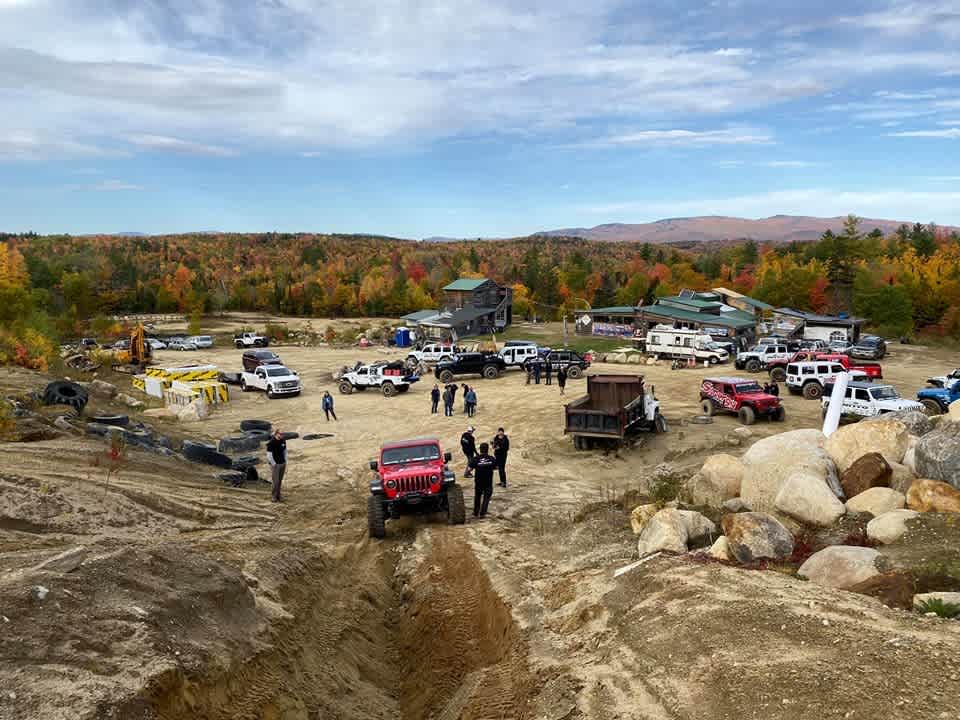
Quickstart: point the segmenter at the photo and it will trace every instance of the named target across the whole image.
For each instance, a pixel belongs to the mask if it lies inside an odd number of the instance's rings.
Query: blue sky
[[[408,237],[518,235],[544,229],[706,214],[764,217],[775,214],[857,215],[960,225],[960,0],[843,2],[598,0],[0,0],[0,230],[51,232],[174,232],[201,230],[372,232]]]

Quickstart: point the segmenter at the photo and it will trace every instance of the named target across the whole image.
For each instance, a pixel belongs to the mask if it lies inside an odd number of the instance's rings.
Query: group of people
[[[526,384],[541,384],[541,377],[545,380],[545,385],[552,385],[554,371],[551,363],[540,361],[530,361],[525,364],[526,378]],[[561,395],[565,394],[565,388],[568,375],[565,367],[561,366],[556,370],[557,385],[559,386]]]
[[[773,381],[764,383],[762,392],[775,396],[779,397],[779,386],[777,382]]]
[[[476,409],[478,400],[475,388],[464,384],[458,387],[455,382],[444,386],[442,393],[439,385],[435,384],[431,392],[431,414],[438,414],[440,401],[443,400],[444,415],[450,417],[454,415],[454,407],[457,392],[462,389],[463,393],[463,413],[469,417],[473,417],[476,413]]]
[[[474,478],[475,490],[473,516],[481,518],[486,516],[493,491],[493,476],[495,470],[499,472],[499,485],[503,488],[507,488],[506,465],[511,442],[501,426],[490,443],[483,442],[477,447],[475,437],[476,429],[471,424],[461,436],[460,442],[462,451],[467,461],[467,467],[464,478]],[[491,444],[493,449],[493,455],[490,454]]]

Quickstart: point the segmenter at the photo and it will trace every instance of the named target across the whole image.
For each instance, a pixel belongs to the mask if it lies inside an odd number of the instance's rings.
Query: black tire
[[[776,367],[771,369],[769,374],[771,379],[776,382],[785,382],[787,375],[785,367]]]
[[[352,384],[348,381],[342,381],[338,387],[340,393],[346,395],[352,394],[354,388]]]
[[[262,435],[258,434],[247,434],[236,436],[229,436],[220,439],[218,443],[218,451],[227,454],[231,453],[246,452],[259,449],[262,442],[269,436],[265,431]]]
[[[574,434],[573,441],[575,450],[580,451],[584,449],[583,444],[583,438]]]
[[[753,409],[748,406],[742,406],[738,412],[738,417],[742,425],[752,425],[755,421],[755,414]]]
[[[701,411],[703,415],[708,417],[712,417],[714,413],[714,406],[712,401],[708,399],[703,399],[701,402]]]
[[[439,376],[439,380],[444,383],[450,383],[454,378],[454,374],[449,370],[442,370]]]
[[[266,392],[266,396],[270,399],[274,399],[276,397],[271,386],[268,385],[267,388]]]
[[[93,435],[101,437],[106,437],[113,428],[114,426],[103,425],[98,423],[87,423],[86,428],[87,433]]]
[[[270,433],[272,429],[272,423],[268,421],[256,419],[250,419],[240,421],[240,430],[246,432],[246,431],[257,430],[263,431]]]
[[[244,482],[255,484],[260,480],[260,475],[256,468],[251,465],[243,469]]]
[[[745,366],[746,372],[754,373],[759,372],[762,366],[760,361],[752,358],[746,362]]]
[[[240,384],[241,390],[244,392],[249,392],[250,388],[247,385],[245,380],[241,376]]]
[[[254,346],[257,347],[264,347],[266,346],[266,342],[258,339],[254,341]]]
[[[45,405],[64,405],[72,407],[81,414],[88,401],[88,392],[84,387],[76,383],[61,380],[52,382],[47,385],[45,389],[43,399]]]
[[[570,365],[567,371],[568,378],[574,379],[578,379],[582,377],[583,373],[583,369],[576,365]]]
[[[464,524],[466,520],[465,504],[463,491],[461,487],[457,485],[452,485],[446,490],[447,500],[447,507],[448,523],[452,525]]]
[[[247,430],[249,431],[244,431],[244,435],[251,438],[255,438],[261,442],[265,442],[269,440],[271,436],[271,432],[266,430]]]
[[[482,377],[489,380],[496,379],[499,375],[499,368],[495,365],[487,365],[482,368],[481,373]]]
[[[693,424],[713,424],[713,417],[704,415],[696,415],[691,418],[690,422]]]
[[[324,438],[334,437],[334,435],[329,433],[312,433],[303,436],[302,439],[309,441],[315,440],[326,439]]]
[[[386,532],[385,523],[386,517],[384,504],[381,498],[375,495],[371,495],[368,499],[368,526],[370,537],[379,539],[385,537]]]
[[[242,342],[238,341],[235,342],[235,347],[238,349],[242,349],[244,348],[244,344]]]
[[[127,415],[117,414],[112,415],[98,415],[90,417],[90,422],[106,425],[117,426],[127,426],[129,423],[129,418]]]
[[[294,432],[282,432],[280,437],[284,440],[289,440],[298,439],[300,436],[298,432]]]
[[[931,398],[926,398],[920,401],[924,408],[925,415],[933,416],[942,414],[944,411],[941,405],[935,400]]]
[[[239,385],[240,383],[241,377],[240,373],[219,373],[219,381],[229,385]]]
[[[668,432],[668,425],[665,417],[658,413],[655,418],[653,428],[655,433],[660,434]]]
[[[396,386],[389,382],[384,382],[381,387],[381,391],[384,397],[392,397],[397,394],[397,390]]]
[[[241,471],[259,464],[261,461],[260,457],[256,455],[246,455],[233,458],[231,468],[234,470]]]
[[[233,462],[230,457],[220,452],[212,445],[204,443],[186,440],[183,443],[181,450],[182,454],[189,460],[218,467],[227,468],[232,467]]]
[[[821,398],[823,394],[823,388],[818,382],[810,382],[803,386],[802,393],[804,398],[816,400]]]
[[[785,409],[782,405],[772,416],[772,419],[776,422],[784,422],[786,418],[786,413]]]

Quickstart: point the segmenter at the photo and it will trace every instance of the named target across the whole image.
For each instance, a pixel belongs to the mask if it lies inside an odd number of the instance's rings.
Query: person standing
[[[451,392],[451,412],[455,404],[456,396],[459,386],[455,383],[453,383],[448,385]]]
[[[436,383],[431,391],[431,414],[438,414],[438,407],[441,397],[441,393],[438,385]]]
[[[468,417],[472,417],[475,415],[477,402],[477,395],[475,389],[472,387],[468,387],[465,396]]]
[[[481,442],[479,454],[470,459],[469,468],[475,470],[475,492],[473,517],[486,517],[489,503],[493,492],[493,473],[498,461],[493,457],[489,455],[489,445]]]
[[[533,362],[533,375],[535,384],[540,384],[541,376],[541,372],[542,362],[539,358]]]
[[[524,369],[526,374],[526,385],[529,385],[531,383],[532,375],[532,366],[529,361],[524,365]]]
[[[465,473],[465,477],[471,477],[472,475],[470,463],[477,454],[476,444],[474,435],[475,429],[473,426],[469,426],[465,432],[461,436],[460,442],[462,451],[467,459],[467,469]]]
[[[273,436],[268,442],[266,446],[268,464],[270,464],[272,471],[272,502],[276,503],[281,501],[281,487],[286,468],[287,460],[287,455],[286,440],[284,439],[280,429],[276,429]]]
[[[467,384],[463,383],[461,387],[463,391],[463,410],[464,414],[469,416],[469,406],[468,395],[470,388]]]
[[[501,487],[506,488],[507,486],[505,467],[510,446],[509,438],[505,433],[504,428],[500,427],[492,441],[494,452],[494,456],[497,462],[497,466],[499,471],[499,483]]]
[[[450,418],[453,414],[453,395],[449,385],[446,385],[442,395],[444,406],[444,415]]]
[[[565,389],[567,378],[567,373],[565,368],[561,367],[557,373],[557,382],[559,386],[561,395],[565,395]]]
[[[552,376],[553,370],[551,361],[548,358],[545,362],[545,375],[546,385],[552,385]]]
[[[322,408],[325,414],[327,422],[330,422],[331,415],[336,422],[338,419],[334,410],[334,399],[329,391],[326,390],[322,398]]]

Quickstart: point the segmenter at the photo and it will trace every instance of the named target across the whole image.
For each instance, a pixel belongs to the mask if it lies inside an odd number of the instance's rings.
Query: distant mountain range
[[[589,228],[570,228],[537,232],[538,236],[574,236],[592,240],[612,242],[644,242],[654,244],[678,244],[723,241],[751,238],[759,242],[784,242],[817,240],[828,228],[836,233],[842,230],[845,217],[822,218],[802,216],[778,215],[758,220],[721,216],[707,216],[667,219],[641,224],[604,224]],[[878,227],[885,235],[891,233],[903,224],[912,226],[913,222],[865,218],[861,218],[860,231],[867,233]]]

